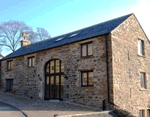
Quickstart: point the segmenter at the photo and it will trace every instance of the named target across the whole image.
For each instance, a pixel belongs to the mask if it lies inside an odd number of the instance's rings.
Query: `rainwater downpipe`
[[[107,39],[108,35],[107,33],[105,36],[105,40],[106,54],[106,68],[107,72],[106,70],[107,74],[107,91],[108,99],[108,103],[111,103],[110,98],[110,87],[109,78],[110,80],[109,75],[109,57],[108,53],[109,55],[108,50],[108,37]]]

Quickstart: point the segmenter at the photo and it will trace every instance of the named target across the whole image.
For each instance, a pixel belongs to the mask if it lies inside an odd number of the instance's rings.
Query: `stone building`
[[[22,95],[27,97],[45,100],[52,100],[54,99],[66,101],[94,107],[102,108],[104,100],[106,100],[106,106],[108,110],[111,103],[112,103],[132,113],[136,116],[144,117],[144,114],[150,113],[150,81],[148,80],[150,75],[150,50],[149,41],[134,14],[131,14],[111,20],[89,27],[66,34],[36,43],[32,44],[26,39],[21,42],[22,47],[2,59],[1,64],[1,86],[0,91],[12,93],[18,95]]]

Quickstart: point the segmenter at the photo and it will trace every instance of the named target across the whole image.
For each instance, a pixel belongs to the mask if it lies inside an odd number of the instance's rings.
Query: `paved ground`
[[[0,93],[0,101],[3,102],[10,104],[20,109],[26,114],[30,117],[54,117],[55,114],[61,115],[78,114],[88,113],[95,112],[96,110],[89,108],[84,107],[71,104],[66,103],[64,102],[60,102],[56,101],[56,102],[47,101],[35,100],[24,98],[20,96],[16,96],[8,94],[2,93]],[[21,115],[17,117],[22,117],[22,115]],[[2,112],[1,110],[0,112]],[[4,115],[3,117],[5,117]],[[9,117],[8,115],[7,117]]]
[[[25,116],[21,111],[14,107],[8,104],[1,102],[0,103],[0,117],[25,117]]]

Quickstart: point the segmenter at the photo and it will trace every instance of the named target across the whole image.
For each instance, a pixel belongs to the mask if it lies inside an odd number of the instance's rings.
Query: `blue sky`
[[[147,14],[149,14],[150,8],[150,0],[8,0],[3,0],[0,5],[0,22],[2,21],[17,20],[26,22],[29,25],[34,28],[38,27],[42,27],[46,29],[50,33],[51,37],[57,36],[66,33],[86,27],[92,25],[111,19],[117,17],[131,13],[135,13],[135,14],[140,22],[145,31],[149,38],[150,36],[150,26],[149,28],[150,22],[149,24],[150,19]],[[4,52],[3,50],[2,54],[5,55],[9,53],[10,52]]]

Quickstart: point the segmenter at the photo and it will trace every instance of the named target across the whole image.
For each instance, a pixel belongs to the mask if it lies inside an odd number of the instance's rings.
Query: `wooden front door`
[[[56,59],[54,60],[52,60],[47,63],[45,69],[45,100],[53,99],[62,100],[63,100],[64,86],[64,79],[63,75],[64,71],[64,65],[60,60]]]

